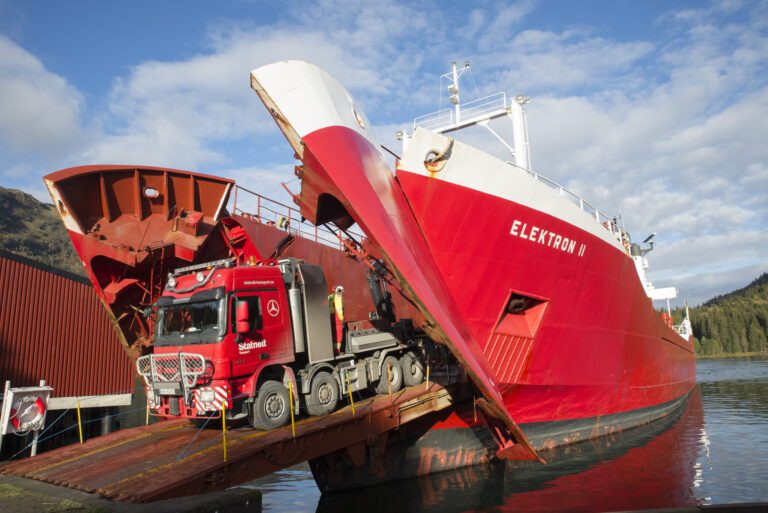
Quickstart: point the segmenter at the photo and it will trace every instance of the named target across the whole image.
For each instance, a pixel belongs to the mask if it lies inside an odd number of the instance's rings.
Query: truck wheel
[[[402,370],[398,361],[394,356],[390,355],[385,358],[382,364],[381,372],[381,376],[376,387],[376,394],[388,394],[390,389],[387,380],[387,368],[390,367],[389,377],[390,376],[389,382],[391,385],[391,390],[393,394],[401,389],[403,381],[403,375]]]
[[[425,375],[425,368],[424,363],[418,355],[412,351],[408,351],[401,356],[400,363],[403,373],[403,381],[406,386],[414,386],[422,383]]]
[[[336,380],[327,372],[318,372],[313,378],[311,384],[310,393],[305,396],[305,403],[307,412],[313,416],[321,416],[329,414],[335,410],[339,399],[339,389]]]
[[[288,391],[282,383],[270,380],[264,382],[259,389],[258,394],[252,406],[251,417],[251,423],[254,428],[262,430],[270,430],[283,426],[288,422],[290,414],[290,409]]]

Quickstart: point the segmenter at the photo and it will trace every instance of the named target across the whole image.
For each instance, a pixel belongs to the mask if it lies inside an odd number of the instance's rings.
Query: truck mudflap
[[[283,61],[258,68],[251,73],[251,86],[262,101],[302,162],[297,174],[301,179],[301,192],[293,198],[300,205],[302,215],[315,224],[333,222],[343,229],[356,222],[371,241],[370,247],[378,250],[372,256],[384,262],[400,284],[402,290],[427,318],[426,331],[433,340],[449,348],[487,401],[484,410],[488,416],[501,421],[496,430],[502,452],[515,445],[517,455],[532,459],[540,459],[505,407],[500,389],[493,379],[493,373],[477,341],[473,339],[434,261],[433,257],[399,184],[387,164],[385,156],[373,136],[369,122],[343,86],[326,72],[311,64],[300,61]]]
[[[222,409],[222,404],[227,404],[229,409],[229,387],[225,382],[220,383],[215,383],[210,386],[199,386],[194,389],[193,404],[195,411],[199,414],[203,414],[213,412],[220,412]]]

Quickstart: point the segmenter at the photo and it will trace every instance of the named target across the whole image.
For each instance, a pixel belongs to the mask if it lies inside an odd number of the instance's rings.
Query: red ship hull
[[[323,495],[317,511],[354,511],[364,507],[374,511],[410,510],[427,511],[473,511],[490,507],[495,511],[595,511],[595,496],[604,510],[617,511],[690,506],[696,504],[695,489],[697,449],[703,423],[701,399],[698,390],[693,390],[686,403],[658,421],[588,442],[541,451],[548,463],[544,466],[529,462],[485,465],[478,467],[434,474],[435,470],[464,457],[465,453],[474,454],[480,444],[467,433],[447,428],[432,431],[422,437],[407,437],[399,441],[372,465],[368,460],[363,467],[339,466],[332,470],[312,462],[311,467],[321,490],[348,490],[365,485],[380,483],[381,475],[398,475],[409,469],[433,469],[430,475],[395,484],[379,486],[360,491]],[[450,449],[449,440],[467,446]]]
[[[557,218],[527,207],[441,180],[436,180],[400,170],[397,175],[437,264],[473,335],[480,340],[504,395],[505,404],[518,424],[609,415],[666,403],[687,394],[695,382],[693,346],[668,327],[655,312],[641,284],[631,258],[596,237]],[[511,291],[521,295],[545,299],[547,307],[533,338],[506,336],[496,324]],[[524,227],[546,227],[549,232],[586,245],[587,249],[582,257],[508,234],[515,220],[521,220],[519,234]],[[452,229],[446,230],[446,221],[434,212],[453,212]],[[455,205],[464,205],[458,212]],[[482,287],[467,286],[476,283]]]

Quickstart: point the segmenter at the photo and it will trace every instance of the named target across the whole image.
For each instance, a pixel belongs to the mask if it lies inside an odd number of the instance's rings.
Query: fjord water
[[[697,364],[698,386],[684,407],[669,417],[641,427],[586,443],[570,446],[544,455],[550,464],[489,465],[473,467],[346,493],[321,496],[306,465],[279,472],[252,483],[263,490],[264,512],[312,511],[325,512],[347,511],[386,512],[395,511],[456,512],[612,511],[713,504],[768,501],[768,356],[701,360]]]

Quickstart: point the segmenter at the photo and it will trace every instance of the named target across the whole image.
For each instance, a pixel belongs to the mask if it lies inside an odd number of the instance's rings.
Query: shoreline
[[[716,359],[720,358],[729,359],[747,357],[761,356],[768,357],[768,352],[746,352],[744,353],[725,353],[713,355],[701,355],[697,354],[695,359]]]

